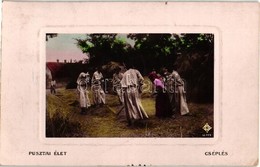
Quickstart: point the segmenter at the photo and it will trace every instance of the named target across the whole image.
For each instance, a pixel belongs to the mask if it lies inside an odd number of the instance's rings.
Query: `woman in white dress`
[[[92,89],[94,97],[93,98],[94,105],[101,105],[105,104],[105,94],[103,89],[102,88],[101,82],[103,81],[103,76],[100,70],[100,68],[97,68],[97,71],[95,71],[92,77]]]
[[[181,115],[185,115],[189,113],[188,104],[187,106],[185,91],[184,84],[185,84],[183,80],[180,76],[177,71],[173,70],[173,71],[170,76],[173,79],[174,83],[174,88],[175,102],[177,110],[177,112],[179,111]]]
[[[124,101],[123,98],[122,90],[120,82],[121,81],[123,77],[123,73],[121,73],[121,69],[119,66],[117,69],[116,67],[115,74],[114,72],[112,81],[113,85],[113,91],[115,91],[116,92],[119,99],[120,104],[123,104]]]
[[[89,78],[89,74],[87,73],[81,72],[77,80],[77,89],[79,93],[79,97],[81,110],[81,114],[85,114],[88,107],[89,108],[91,106],[88,94],[89,94],[87,84],[88,86]]]

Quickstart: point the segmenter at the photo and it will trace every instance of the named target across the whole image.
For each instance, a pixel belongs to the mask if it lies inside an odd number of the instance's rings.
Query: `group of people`
[[[184,81],[176,71],[168,72],[169,71],[165,68],[162,75],[155,72],[157,71],[152,71],[148,76],[152,83],[154,88],[153,90],[155,97],[156,95],[155,101],[156,117],[175,117],[175,115],[178,111],[181,115],[189,114],[189,110],[186,101],[184,86]],[[129,125],[132,125],[132,120],[147,119],[148,116],[143,107],[141,101],[140,95],[142,92],[142,86],[144,82],[144,78],[138,70],[130,66],[123,74],[121,68],[116,68],[112,78],[113,89],[116,93],[118,97],[120,104],[122,104],[125,111],[127,120]],[[77,80],[80,101],[81,111],[82,114],[86,113],[86,109],[90,107],[90,100],[88,96],[89,92],[87,88],[90,78],[89,73],[81,72]],[[91,80],[91,89],[93,92],[93,101],[94,105],[101,105],[105,104],[105,95],[104,91],[102,87],[103,76],[99,68],[94,73]]]
[[[175,118],[175,114],[180,113],[180,115],[185,115],[189,113],[188,104],[187,106],[186,98],[185,83],[183,79],[180,76],[177,71],[173,70],[172,72],[168,72],[168,69],[164,68],[163,70],[163,74],[162,75],[158,74],[155,70],[151,72],[148,76],[151,81],[154,85],[154,94],[156,94],[156,108],[156,116],[159,117],[171,117]]]
[[[87,110],[91,105],[89,97],[89,94],[88,85],[90,81],[90,77],[89,73],[81,72],[78,77],[77,82],[77,89],[79,93],[79,98],[81,110],[81,114],[86,114]],[[100,68],[97,68],[95,72],[93,74],[91,81],[91,89],[93,93],[93,100],[94,106],[103,105],[106,103],[105,100],[105,93],[102,87],[103,82],[104,82],[102,73],[101,72]]]

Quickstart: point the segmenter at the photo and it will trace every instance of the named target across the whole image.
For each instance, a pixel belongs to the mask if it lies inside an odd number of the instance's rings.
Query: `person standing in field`
[[[188,106],[186,100],[185,84],[183,80],[180,76],[177,71],[173,70],[173,71],[170,75],[171,81],[173,82],[174,90],[174,96],[176,108],[176,111],[180,113],[181,115],[185,115],[189,113],[189,111]]]
[[[116,92],[119,99],[120,104],[123,104],[124,100],[121,86],[120,81],[121,81],[123,77],[123,73],[121,73],[121,68],[119,67],[115,69],[115,74],[114,72],[112,82],[113,86],[113,90]]]
[[[133,66],[129,66],[131,67],[123,74],[123,77],[120,83],[123,90],[124,104],[124,108],[125,110],[128,123],[128,125],[131,125],[133,120],[147,119],[149,117],[148,116],[143,107],[139,96],[139,88],[142,86],[144,79],[139,71],[133,68]]]
[[[165,86],[165,88],[166,92],[167,92],[171,107],[172,111],[172,114],[175,115],[176,113],[176,107],[175,92],[175,82],[167,68],[163,68],[163,78]]]
[[[51,89],[50,87],[51,93],[52,94],[56,94],[56,82],[53,78],[51,82]]]
[[[79,76],[77,80],[77,89],[79,93],[79,98],[81,110],[81,114],[86,114],[88,108],[91,106],[88,94],[89,94],[88,89],[89,77],[89,73],[80,72]]]
[[[93,99],[94,105],[101,105],[105,104],[105,93],[103,89],[102,88],[102,82],[104,82],[103,76],[101,72],[101,68],[99,67],[100,68],[96,68],[96,70],[93,75],[92,78],[92,83]]]
[[[162,80],[158,78],[154,75],[150,73],[149,78],[150,79],[154,86],[154,93],[156,96],[155,103],[155,107],[156,111],[155,116],[160,117],[158,118],[165,117],[172,117],[172,111],[170,102],[169,97],[165,92],[164,89],[165,88]]]

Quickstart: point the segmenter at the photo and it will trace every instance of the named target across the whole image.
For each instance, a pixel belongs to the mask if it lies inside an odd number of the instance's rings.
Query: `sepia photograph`
[[[46,33],[46,131],[46,138],[61,137],[127,137],[156,138],[160,137],[181,138],[214,138],[214,33],[130,33],[126,34],[110,33],[80,34]]]

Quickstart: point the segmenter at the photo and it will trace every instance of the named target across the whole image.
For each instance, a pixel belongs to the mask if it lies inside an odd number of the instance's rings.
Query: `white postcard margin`
[[[16,165],[124,165],[134,164],[151,165],[253,165],[257,163],[258,147],[258,38],[258,6],[254,3],[184,3],[176,2],[160,3],[156,2],[146,3],[67,3],[43,2],[39,3],[31,2],[3,2],[3,39],[1,113],[1,164]],[[68,139],[58,138],[51,140],[44,138],[43,134],[45,114],[45,102],[42,95],[45,99],[44,78],[45,58],[40,47],[45,40],[43,35],[46,30],[61,33],[76,32],[80,33],[103,32],[113,32],[124,33],[137,32],[142,33],[155,32],[186,33],[195,32],[214,33],[216,47],[215,56],[214,77],[214,83],[219,91],[215,91],[214,98],[217,97],[214,102],[214,111],[215,133],[217,137],[207,144],[203,141],[186,139],[148,138],[135,139],[131,138],[123,139],[99,139],[95,140],[89,139]],[[67,155],[62,157],[52,156],[29,156],[28,151],[66,151]],[[228,156],[206,156],[204,152],[224,152],[228,152]],[[125,14],[124,19],[119,19],[122,17],[121,13]]]

